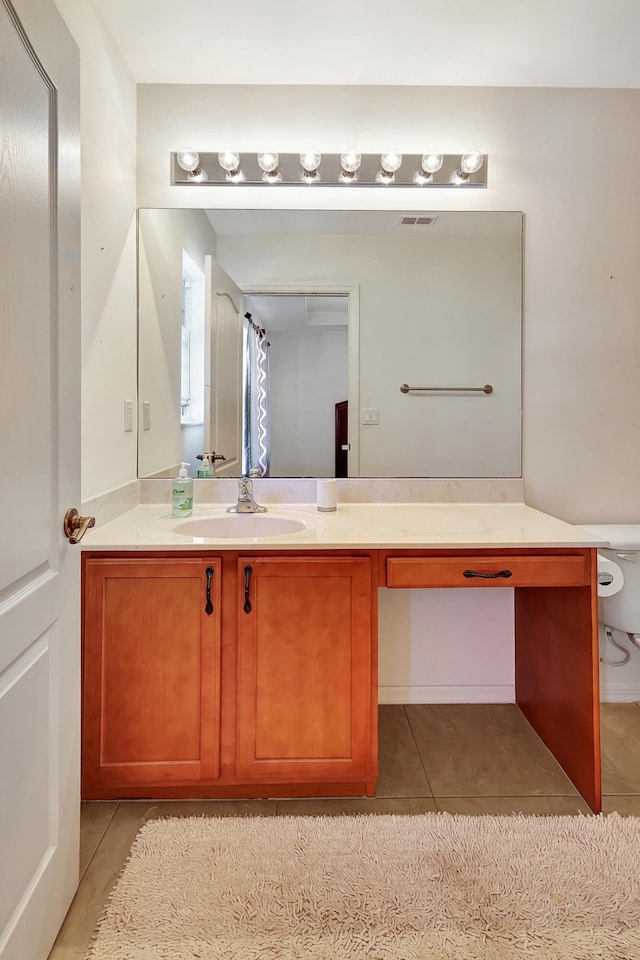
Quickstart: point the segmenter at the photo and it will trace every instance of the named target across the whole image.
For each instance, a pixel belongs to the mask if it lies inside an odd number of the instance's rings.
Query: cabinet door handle
[[[251,613],[252,607],[249,597],[250,580],[253,569],[251,565],[247,564],[244,568],[245,580],[244,595],[245,599],[243,611],[247,614]]]
[[[214,569],[211,565],[206,568],[206,599],[205,614],[210,615],[213,613],[214,609],[211,599],[211,584],[214,573]]]
[[[503,578],[510,578],[512,575],[512,571],[507,569],[494,573],[482,573],[471,570],[467,570],[463,571],[463,576],[466,578],[471,578],[475,577],[488,579]]]

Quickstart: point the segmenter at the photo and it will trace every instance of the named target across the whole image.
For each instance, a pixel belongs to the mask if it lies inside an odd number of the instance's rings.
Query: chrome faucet
[[[252,479],[248,477],[243,477],[238,479],[238,500],[236,505],[227,508],[227,512],[232,513],[240,513],[244,514],[251,513],[260,513],[267,512],[267,508],[256,503],[253,494],[253,490]]]

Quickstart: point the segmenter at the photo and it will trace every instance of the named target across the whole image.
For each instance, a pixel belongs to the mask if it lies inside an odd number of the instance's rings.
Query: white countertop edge
[[[360,551],[377,550],[482,550],[577,549],[584,548],[607,549],[607,545],[602,541],[597,544],[572,541],[540,541],[524,543],[510,541],[486,543],[482,544],[477,541],[431,541],[427,543],[387,542],[349,542],[313,543],[308,541],[296,544],[291,539],[281,543],[285,538],[206,539],[202,538],[202,542],[184,543],[160,543],[134,544],[126,542],[95,545],[86,544],[82,550],[95,553],[126,552],[148,553],[155,552],[208,552],[300,552]]]
[[[171,518],[168,504],[139,504],[113,520],[89,531],[81,543],[83,551],[108,552],[187,552],[271,551],[400,550],[547,549],[606,548],[609,541],[521,503],[353,503],[339,504],[336,513],[320,513],[312,503],[270,506],[268,513],[278,516],[296,516],[307,523],[307,529],[291,534],[253,538],[217,538],[189,537],[173,533],[173,526],[186,521],[226,516],[226,507],[210,504],[197,504],[189,518]]]

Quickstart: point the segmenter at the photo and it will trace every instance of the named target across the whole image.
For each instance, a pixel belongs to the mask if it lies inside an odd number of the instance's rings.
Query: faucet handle
[[[267,508],[256,503],[253,496],[253,488],[252,479],[248,477],[240,477],[238,480],[238,501],[236,505],[228,508],[226,512],[235,513],[256,513],[267,512]]]

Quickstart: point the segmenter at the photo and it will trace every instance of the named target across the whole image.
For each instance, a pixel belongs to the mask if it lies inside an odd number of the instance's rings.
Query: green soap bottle
[[[198,478],[213,478],[214,474],[213,465],[209,454],[203,454],[202,463],[197,472]]]
[[[183,517],[191,514],[193,507],[193,481],[188,475],[189,463],[182,461],[178,476],[172,482],[172,516],[177,517]]]

